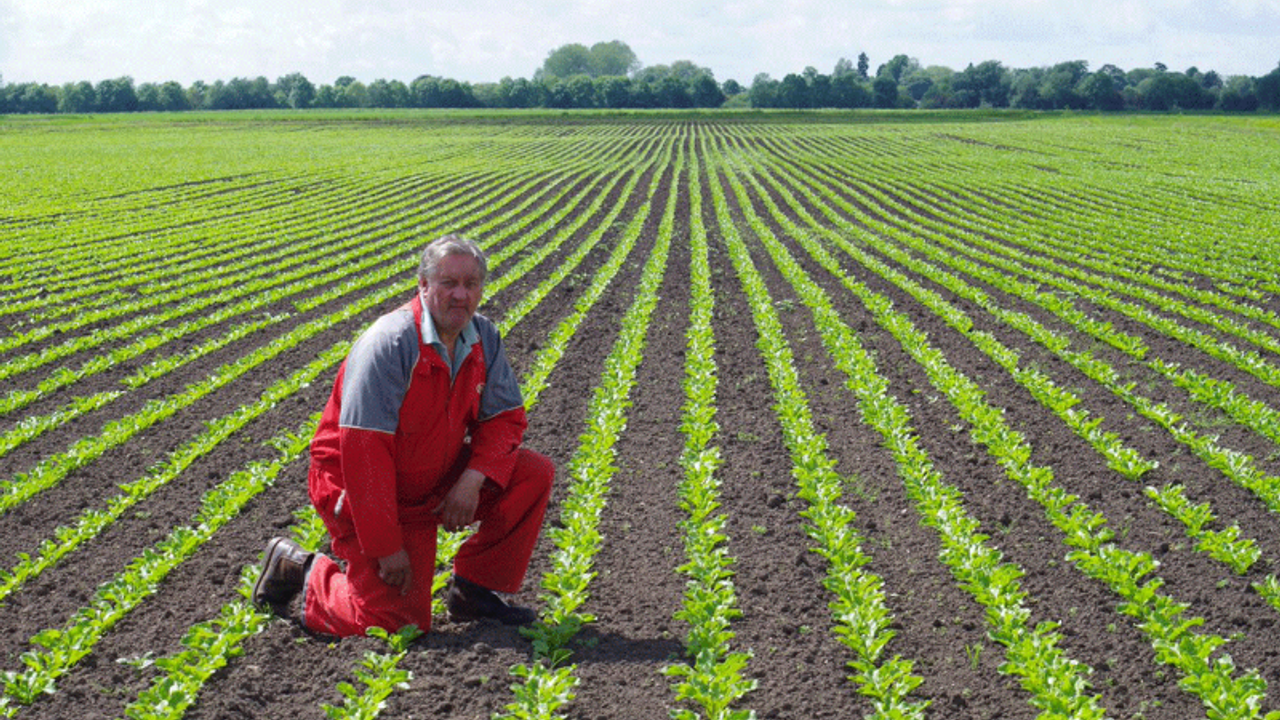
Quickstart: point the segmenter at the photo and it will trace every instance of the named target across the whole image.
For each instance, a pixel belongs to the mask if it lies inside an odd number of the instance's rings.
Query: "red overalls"
[[[409,623],[428,631],[431,623],[431,590],[436,560],[437,521],[432,512],[467,466],[487,475],[476,513],[480,528],[462,545],[454,561],[454,573],[491,590],[510,593],[519,589],[539,534],[555,469],[547,457],[520,447],[526,420],[522,403],[480,421],[482,395],[488,382],[515,383],[502,351],[495,327],[480,315],[472,322],[474,343],[451,383],[449,368],[434,347],[423,343],[420,330],[424,311],[418,298],[376,323],[343,363],[313,442],[309,486],[310,497],[331,536],[333,554],[346,563],[345,573],[332,559],[317,553],[304,589],[304,624],[314,631],[341,636],[359,635],[375,625],[393,631]],[[414,582],[407,595],[378,578],[379,560],[404,548],[409,555]],[[375,405],[363,415],[343,411],[343,384],[350,376],[366,390],[347,388],[347,403]],[[494,365],[486,368],[486,342]]]

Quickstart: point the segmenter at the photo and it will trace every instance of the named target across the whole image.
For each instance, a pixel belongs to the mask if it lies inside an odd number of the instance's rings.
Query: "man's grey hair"
[[[423,251],[420,258],[417,275],[420,280],[428,280],[434,275],[441,260],[448,255],[463,255],[470,256],[476,259],[480,270],[480,276],[482,283],[487,275],[487,256],[476,242],[454,234],[448,234],[430,243]]]

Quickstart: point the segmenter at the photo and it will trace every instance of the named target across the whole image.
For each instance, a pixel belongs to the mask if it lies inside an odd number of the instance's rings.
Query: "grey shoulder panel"
[[[347,357],[343,380],[339,426],[395,433],[399,422],[399,412],[409,385],[419,352],[417,331],[411,310],[401,309],[381,317],[357,339]]]
[[[484,352],[487,376],[485,387],[481,395],[479,419],[482,421],[508,410],[523,406],[523,398],[514,372],[507,359],[500,334],[497,328],[488,318],[478,314],[472,319],[479,332],[480,339]]]

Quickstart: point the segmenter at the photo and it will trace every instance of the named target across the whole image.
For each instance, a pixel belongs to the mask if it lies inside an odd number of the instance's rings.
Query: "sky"
[[[717,80],[733,79],[747,86],[759,72],[777,79],[810,66],[829,74],[839,59],[868,54],[871,72],[897,54],[955,70],[994,59],[1009,68],[1046,67],[1063,61],[1086,60],[1091,71],[1109,63],[1126,70],[1162,63],[1172,70],[1215,70],[1221,75],[1265,75],[1280,64],[1280,0],[738,0],[720,3],[695,0],[320,0],[0,0],[0,80],[6,83],[38,82],[50,84],[132,77],[136,83],[174,81],[186,86],[193,82],[265,77],[270,81],[298,71],[318,86],[348,75],[366,83],[378,79],[409,81],[424,74],[477,83],[533,76],[551,51],[566,44],[622,40],[645,66],[687,60],[711,70]]]

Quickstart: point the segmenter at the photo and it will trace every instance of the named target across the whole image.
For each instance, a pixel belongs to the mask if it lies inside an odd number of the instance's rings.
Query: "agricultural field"
[[[1280,121],[1273,117],[1118,117],[999,114],[481,114],[423,112],[0,118],[0,716],[27,718],[665,718],[1280,718]],[[447,231],[471,236],[488,249],[492,265],[482,311],[501,327],[531,415],[525,443],[558,463],[557,490],[520,601],[541,613],[533,631],[449,622],[438,605],[435,628],[332,641],[245,601],[267,540],[282,533],[320,550],[327,540],[306,499],[307,444],[347,347],[371,320],[409,300],[418,251]],[[460,537],[444,534],[439,590]]]

